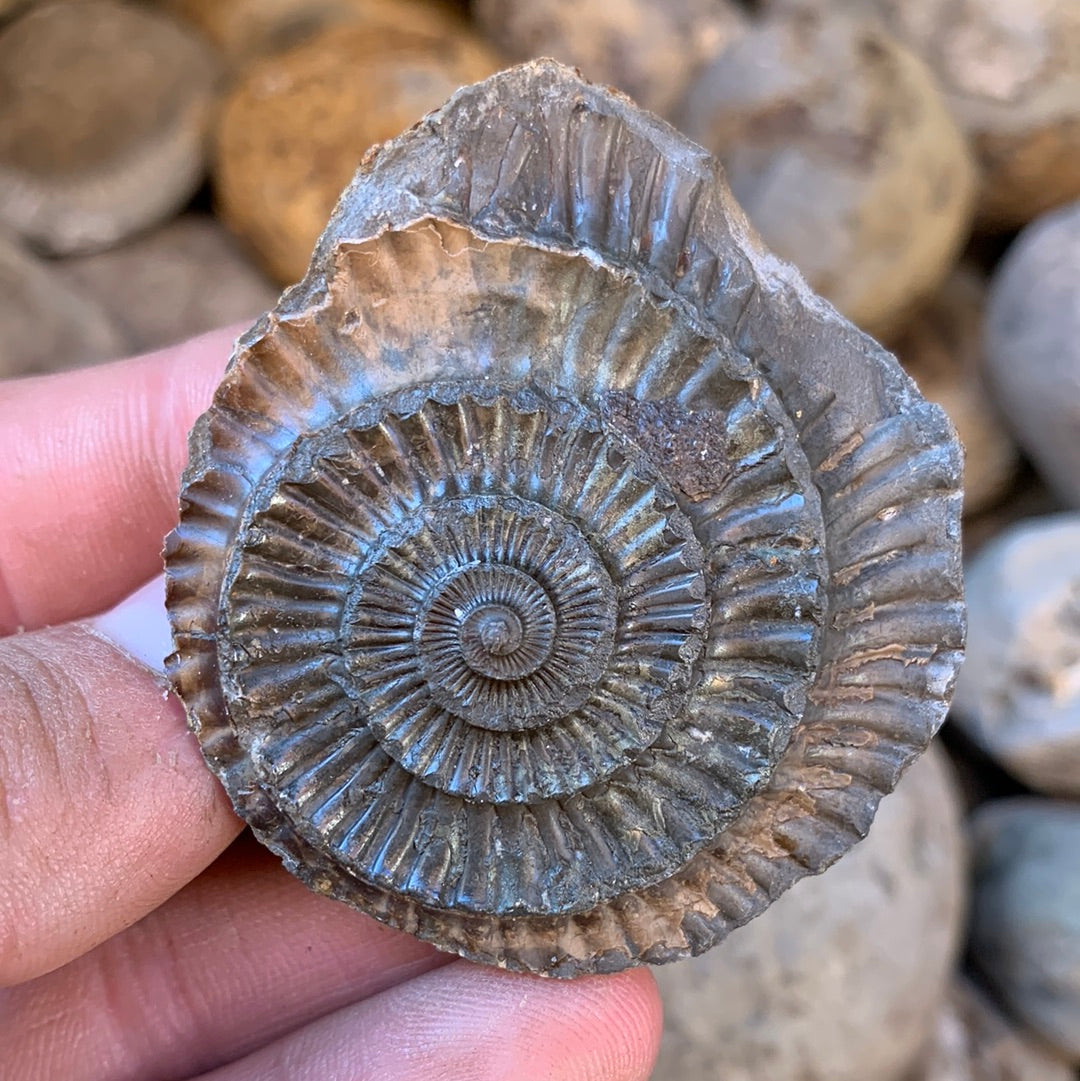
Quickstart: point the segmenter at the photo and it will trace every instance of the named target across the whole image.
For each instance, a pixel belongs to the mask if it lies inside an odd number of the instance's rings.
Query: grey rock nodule
[[[0,118],[0,221],[37,249],[53,256],[104,249],[171,216],[186,202],[204,177],[207,138],[220,70],[211,48],[194,34],[156,11],[106,0],[83,0],[77,3],[52,3],[33,9],[0,31],[0,68],[4,75],[4,103]]]
[[[958,798],[945,754],[933,746],[883,802],[868,837],[824,875],[803,880],[756,920],[735,932],[709,954],[655,971],[666,1006],[666,1029],[654,1081],[863,1081],[901,1078],[932,1029],[962,932],[965,864]]]
[[[942,1007],[929,1043],[916,1068],[903,1081],[1075,1081],[1075,1073],[1064,1059],[1034,1034],[1006,1018],[984,993],[964,977],[957,976]]]
[[[1080,514],[1071,513],[1038,517],[1014,526],[986,545],[969,564],[965,579],[970,618],[967,659],[958,680],[952,717],[965,733],[1022,782],[1049,795],[1080,796]]]
[[[722,160],[732,190],[763,239],[778,255],[795,263],[811,285],[861,328],[883,340],[897,335],[918,303],[936,291],[954,263],[967,234],[974,206],[975,174],[969,148],[942,99],[932,73],[916,55],[875,25],[833,12],[820,16],[810,13],[763,22],[734,41],[689,87],[676,124]]]
[[[971,948],[975,961],[1010,1012],[1058,1048],[1075,1064],[1080,1064],[1080,804],[1032,798],[1019,798],[984,805],[971,823],[975,882],[972,907]]]
[[[279,292],[245,255],[238,244],[214,218],[190,213],[153,232],[111,250],[55,263],[57,277],[98,302],[128,334],[132,351],[146,351],[162,347],[215,328],[257,316],[274,304]]]
[[[0,323],[4,331],[0,341],[0,379],[55,371],[116,358],[129,350],[130,342],[116,322],[95,298],[61,277],[55,265],[28,252],[13,238],[0,232]]]

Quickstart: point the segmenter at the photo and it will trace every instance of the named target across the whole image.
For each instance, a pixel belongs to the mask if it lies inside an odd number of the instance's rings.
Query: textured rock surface
[[[1080,804],[1022,798],[983,805],[971,823],[975,879],[972,910],[971,943],[974,959],[1009,1011],[1045,1038],[1075,1064],[1080,1064],[1080,819]]]
[[[1013,438],[985,384],[982,334],[985,302],[985,282],[973,268],[958,267],[905,327],[901,336],[891,343],[902,364],[928,398],[940,404],[950,416],[965,449],[964,500],[965,514],[977,513],[1001,498],[1015,474],[1019,456]]]
[[[547,56],[580,69],[585,78],[618,87],[645,108],[668,117],[695,74],[745,30],[747,22],[735,4],[725,0],[585,0],[474,0],[473,11],[481,29],[514,61]]]
[[[822,876],[801,881],[765,913],[704,956],[656,970],[665,1004],[665,1035],[653,1081],[861,1081],[891,1081],[902,1076],[932,1030],[962,933],[965,865],[958,800],[947,759],[940,749],[933,748],[905,774],[894,794],[884,800],[867,839]]]
[[[957,977],[939,1014],[930,1044],[915,1069],[905,1077],[905,1081],[1075,1081],[1076,1074],[1065,1060],[1028,1030],[1015,1025],[1005,1018],[983,993],[962,977]]]
[[[991,230],[1015,228],[1056,206],[1080,197],[1080,5],[1071,0],[784,0],[763,0],[761,7],[774,14],[795,10],[840,11],[876,18],[920,55],[934,71],[951,112],[972,143],[979,169],[978,225]]]
[[[182,217],[153,233],[106,252],[56,263],[55,275],[88,296],[94,297],[124,330],[133,351],[151,350],[230,323],[251,319],[273,306],[279,291],[258,271],[223,227],[211,217],[192,214]]]
[[[434,42],[429,34],[404,31],[370,32],[366,25],[345,25],[328,30],[294,49],[252,65],[225,103],[218,128],[216,183],[221,212],[228,225],[247,240],[271,274],[284,285],[301,278],[313,248],[341,192],[370,146],[395,136],[445,100],[458,87],[492,73],[501,63],[472,33],[447,34]]]
[[[0,378],[45,372],[117,358],[130,349],[130,341],[98,302],[63,280],[53,265],[30,254],[9,237],[0,234],[0,334]]]
[[[967,569],[966,592],[971,617],[966,661],[958,681],[954,707],[956,722],[999,763],[1031,787],[1054,794],[1080,795],[1080,514],[1063,514],[1033,519],[1014,526],[982,548]]]
[[[862,328],[881,338],[894,332],[915,303],[942,282],[965,238],[973,206],[974,170],[969,151],[925,64],[883,31],[840,15],[798,14],[759,26],[736,41],[692,86],[676,123],[723,160],[733,192],[768,245],[801,269],[810,284]]]
[[[208,46],[190,32],[155,12],[105,0],[84,0],[37,7],[0,32],[0,67],[4,74],[4,106],[0,116],[0,221],[44,251],[61,254],[106,248],[177,211],[204,177],[206,137],[217,77],[217,64]]]
[[[1000,407],[1041,474],[1070,506],[1080,507],[1080,202],[1075,202],[1043,216],[1027,227],[1010,247],[992,279],[987,308],[985,339],[988,375]]]

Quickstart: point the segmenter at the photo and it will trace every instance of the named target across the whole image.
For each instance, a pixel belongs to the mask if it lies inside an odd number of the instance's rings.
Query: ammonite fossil
[[[757,913],[799,876],[820,870],[865,834],[877,803],[943,720],[964,635],[958,538],[960,453],[941,411],[921,399],[890,356],[836,314],[754,238],[710,157],[658,120],[550,62],[536,62],[461,91],[443,109],[366,159],[319,244],[308,276],[240,341],[225,379],[193,434],[179,526],[167,543],[168,601],[177,646],[170,668],[208,761],[257,835],[309,886],[469,958],[562,977],[701,952]]]

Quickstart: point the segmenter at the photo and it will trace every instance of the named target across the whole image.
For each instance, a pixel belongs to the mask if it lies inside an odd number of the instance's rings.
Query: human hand
[[[382,1081],[645,1081],[659,1038],[660,1009],[654,983],[646,970],[566,982],[513,975],[455,960],[342,905],[310,893],[245,835],[221,788],[202,762],[177,700],[166,692],[158,666],[169,645],[160,580],[95,619],[160,570],[161,539],[175,521],[178,477],[186,459],[186,432],[209,401],[234,334],[225,330],[156,354],[99,368],[0,384],[0,788],[0,987],[0,1080],[5,1081],[161,1081],[197,1077],[225,1081],[327,1081],[378,1078]]]

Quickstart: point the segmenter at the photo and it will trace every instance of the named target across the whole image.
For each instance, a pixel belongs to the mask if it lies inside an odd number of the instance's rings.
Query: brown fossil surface
[[[204,177],[206,139],[219,69],[211,49],[192,33],[157,12],[105,0],[82,0],[34,8],[0,32],[0,69],[3,73],[3,108],[0,112],[0,222],[49,255],[104,249],[176,212]]]
[[[958,447],[942,410],[922,399],[893,358],[812,293],[752,232],[707,153],[622,97],[543,60],[466,88],[402,136],[368,154],[318,243],[307,276],[240,340],[213,405],[194,428],[178,527],[166,543],[168,602],[176,646],[169,669],[209,763],[256,834],[309,886],[468,958],[563,977],[698,954],[758,913],[800,876],[822,870],[866,833],[877,804],[943,721],[963,641]]]

